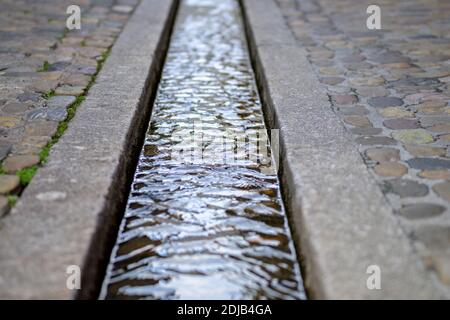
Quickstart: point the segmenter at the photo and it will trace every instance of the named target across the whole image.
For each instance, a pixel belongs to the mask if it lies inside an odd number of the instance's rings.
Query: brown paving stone
[[[344,117],[344,121],[348,124],[359,127],[367,127],[371,126],[371,124],[369,120],[366,116],[355,115],[352,115]]]
[[[421,171],[418,175],[423,178],[435,180],[450,180],[450,170],[446,169],[438,169],[436,170],[425,170]]]
[[[13,191],[19,186],[20,182],[20,180],[18,176],[14,175],[0,175],[0,194],[7,194]]]
[[[384,126],[390,129],[396,130],[405,129],[415,129],[420,127],[418,121],[413,119],[408,119],[399,118],[395,119],[385,120],[383,123]]]
[[[14,155],[7,157],[5,161],[3,163],[3,169],[8,173],[13,173],[19,170],[38,164],[40,160],[38,156],[34,155]]]
[[[16,126],[20,124],[21,122],[21,120],[19,118],[11,116],[0,116],[0,127],[11,128]]]
[[[410,64],[406,62],[399,62],[395,63],[390,63],[382,64],[383,67],[390,69],[406,69],[411,67],[411,64]]]
[[[433,132],[450,132],[450,123],[444,123],[442,124],[438,124],[433,126],[429,128],[426,129]]]
[[[321,68],[320,68],[319,72],[324,75],[338,76],[339,75],[342,73],[342,70],[338,69],[339,68],[329,67],[323,67]]]
[[[375,77],[367,77],[353,78],[349,80],[350,84],[354,86],[377,86],[381,85],[385,83],[385,79],[381,76],[377,76]]]
[[[399,150],[392,148],[372,148],[367,150],[366,151],[366,156],[371,160],[379,162],[396,161],[400,159]]]
[[[386,177],[398,177],[402,176],[406,174],[408,170],[406,166],[402,164],[395,162],[384,162],[375,166],[374,169],[375,173],[381,176]]]
[[[332,101],[337,104],[340,105],[344,105],[353,104],[357,102],[358,100],[358,98],[354,95],[333,95],[332,97]]]
[[[388,118],[393,118],[412,117],[413,115],[413,113],[401,107],[389,107],[385,108],[379,109],[376,111],[382,116]]]
[[[79,74],[69,74],[61,78],[60,83],[64,85],[67,85],[77,87],[85,87],[90,83],[91,79],[91,77],[87,75]]]
[[[447,201],[450,201],[450,182],[441,182],[443,183],[439,183],[433,186],[433,189],[439,196]]]
[[[418,112],[422,114],[431,115],[440,114],[446,112],[448,108],[444,106],[418,106],[417,109]]]
[[[444,135],[440,135],[438,139],[438,141],[439,141],[446,142],[444,143],[450,142],[450,134],[446,134]]]
[[[429,146],[413,145],[405,145],[405,149],[410,153],[415,156],[423,157],[430,156],[444,156],[446,152],[447,151],[443,148]]]

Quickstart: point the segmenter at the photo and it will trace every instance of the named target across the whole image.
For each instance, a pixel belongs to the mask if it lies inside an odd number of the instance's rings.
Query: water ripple
[[[188,0],[182,1],[154,106],[152,118],[139,161],[121,228],[104,283],[102,297],[110,299],[293,299],[304,298],[299,270],[280,196],[278,181],[275,170],[268,170],[263,163],[252,161],[247,153],[261,159],[259,150],[251,150],[252,133],[265,129],[260,102],[248,56],[238,4],[232,0]],[[173,156],[174,149],[186,151],[199,146],[198,142],[184,139],[196,130],[195,121],[200,121],[201,129],[207,131],[209,137],[220,137],[227,133],[244,133],[250,137],[242,142],[246,151],[241,154],[234,148],[226,148],[207,139],[201,139],[201,151],[216,157],[211,161],[181,161]],[[233,157],[224,160],[224,153]]]

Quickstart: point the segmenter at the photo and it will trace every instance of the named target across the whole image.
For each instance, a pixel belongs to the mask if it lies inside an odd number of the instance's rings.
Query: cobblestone
[[[401,208],[398,213],[403,216],[409,219],[423,219],[435,217],[440,215],[447,209],[443,206],[434,204],[424,203],[419,203],[417,204],[406,205]]]
[[[444,169],[438,170],[427,170],[421,171],[418,175],[423,178],[434,180],[450,180],[450,171]]]
[[[4,161],[3,165],[3,169],[8,173],[13,173],[19,170],[38,164],[40,160],[38,156],[34,155],[12,155],[14,156],[10,156]]]
[[[403,102],[401,99],[393,97],[376,97],[368,100],[368,104],[374,107],[381,107],[379,108],[390,107],[400,106],[404,103]]]
[[[426,144],[434,141],[433,135],[428,132],[428,131],[421,129],[406,129],[402,130],[399,130],[392,133],[392,137],[397,140],[405,144]]]
[[[374,170],[378,175],[386,177],[398,177],[402,176],[406,174],[408,170],[406,166],[402,164],[394,162],[384,162],[386,163],[381,163],[375,166]]]
[[[449,164],[450,148],[450,81],[449,72],[450,42],[447,37],[450,26],[450,2],[431,0],[424,3],[418,0],[404,1],[385,0],[379,4],[381,8],[382,31],[365,29],[367,3],[354,0],[276,0],[298,42],[310,53],[308,57],[318,77],[326,89],[335,112],[339,115],[359,146],[360,152],[382,188],[405,229],[415,244],[419,246],[423,260],[444,284],[450,285],[450,256],[444,247],[448,245],[448,236],[437,236],[430,240],[436,227],[421,228],[424,223],[440,223],[439,234],[448,234],[450,219]],[[355,114],[356,110],[344,111],[346,107],[333,97],[338,95],[356,95],[358,108],[363,108],[369,112]],[[369,128],[354,126],[368,123],[374,126]],[[349,116],[364,116],[368,120],[361,118],[349,118]],[[419,231],[421,236],[413,237]]]
[[[9,205],[7,197],[0,195],[0,217],[2,217],[8,210],[9,209]]]
[[[0,4],[0,160],[1,171],[13,174],[18,170],[39,164],[41,160],[38,156],[43,148],[57,131],[58,123],[65,120],[68,115],[67,108],[76,101],[76,96],[83,95],[97,69],[97,66],[122,29],[139,0],[82,0],[75,3],[81,7],[81,30],[66,30],[67,7],[74,3],[67,0],[59,1],[53,0],[34,2],[23,0],[4,0]],[[0,191],[7,194],[17,188],[10,188],[17,180],[8,175],[0,175]],[[8,207],[0,206],[2,210]]]
[[[442,182],[444,183],[440,183],[433,186],[433,189],[439,196],[448,201],[450,201],[450,182]]]
[[[15,175],[0,175],[0,194],[8,194],[15,190],[19,185],[20,183],[19,177]]]

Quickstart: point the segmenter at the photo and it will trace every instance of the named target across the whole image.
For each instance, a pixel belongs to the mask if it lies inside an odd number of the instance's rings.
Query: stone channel
[[[182,0],[173,33],[152,112],[152,116],[138,163],[125,212],[100,295],[100,299],[304,299],[305,295],[298,263],[281,197],[279,183],[269,143],[260,101],[248,53],[239,4],[233,0]]]

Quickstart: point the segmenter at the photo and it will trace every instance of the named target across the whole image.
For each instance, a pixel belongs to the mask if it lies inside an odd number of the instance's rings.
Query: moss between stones
[[[45,163],[54,144],[56,144],[67,128],[69,123],[74,116],[79,105],[84,101],[89,90],[95,82],[97,75],[110,53],[111,48],[108,48],[97,61],[97,66],[95,74],[92,75],[89,83],[85,89],[83,95],[77,96],[76,101],[66,108],[68,114],[65,120],[59,123],[58,127],[56,132],[47,144],[39,153],[40,163],[31,167],[22,169],[16,172],[16,175],[20,178],[20,182],[22,187],[18,194],[20,195],[23,190],[31,181],[40,166]],[[18,195],[13,195],[7,194],[9,206],[12,208],[17,201]],[[49,99],[55,95],[55,90],[48,91],[41,96],[45,99]],[[40,72],[48,71],[49,65],[48,61],[45,61],[41,69],[37,70]],[[6,173],[0,165],[0,175]],[[61,41],[67,33],[66,29],[60,40]]]
[[[9,207],[12,208],[16,203],[18,199],[18,196],[14,195],[8,195],[7,198]]]
[[[71,104],[67,109],[68,114],[65,120],[59,123],[56,133],[54,135],[44,148],[41,151],[39,155],[41,163],[45,163],[46,160],[50,152],[51,147],[57,142],[64,133],[68,127],[68,123],[71,121],[75,114],[78,107],[85,99],[86,95],[91,87],[95,81],[98,73],[103,65],[104,62],[109,55],[110,51],[109,47],[101,56],[97,63],[97,69],[95,74],[91,76],[91,79],[88,85],[84,90],[84,94],[77,97],[74,103]]]
[[[47,100],[54,96],[55,94],[55,90],[50,90],[50,91],[43,93],[42,96],[45,100]]]
[[[24,186],[28,185],[31,180],[35,174],[37,170],[38,169],[36,165],[35,165],[28,168],[25,168],[17,171],[16,174],[20,179],[21,185]]]
[[[49,69],[50,65],[48,61],[44,61],[44,62],[41,68],[38,69],[37,72],[47,72]]]
[[[57,142],[64,133],[66,130],[68,126],[68,124],[74,116],[77,108],[85,99],[85,96],[78,96],[75,101],[75,102],[70,105],[67,109],[68,114],[66,118],[66,119],[59,123],[56,133],[54,135],[47,144],[41,151],[39,155],[41,163],[45,162],[50,152],[51,147]]]

